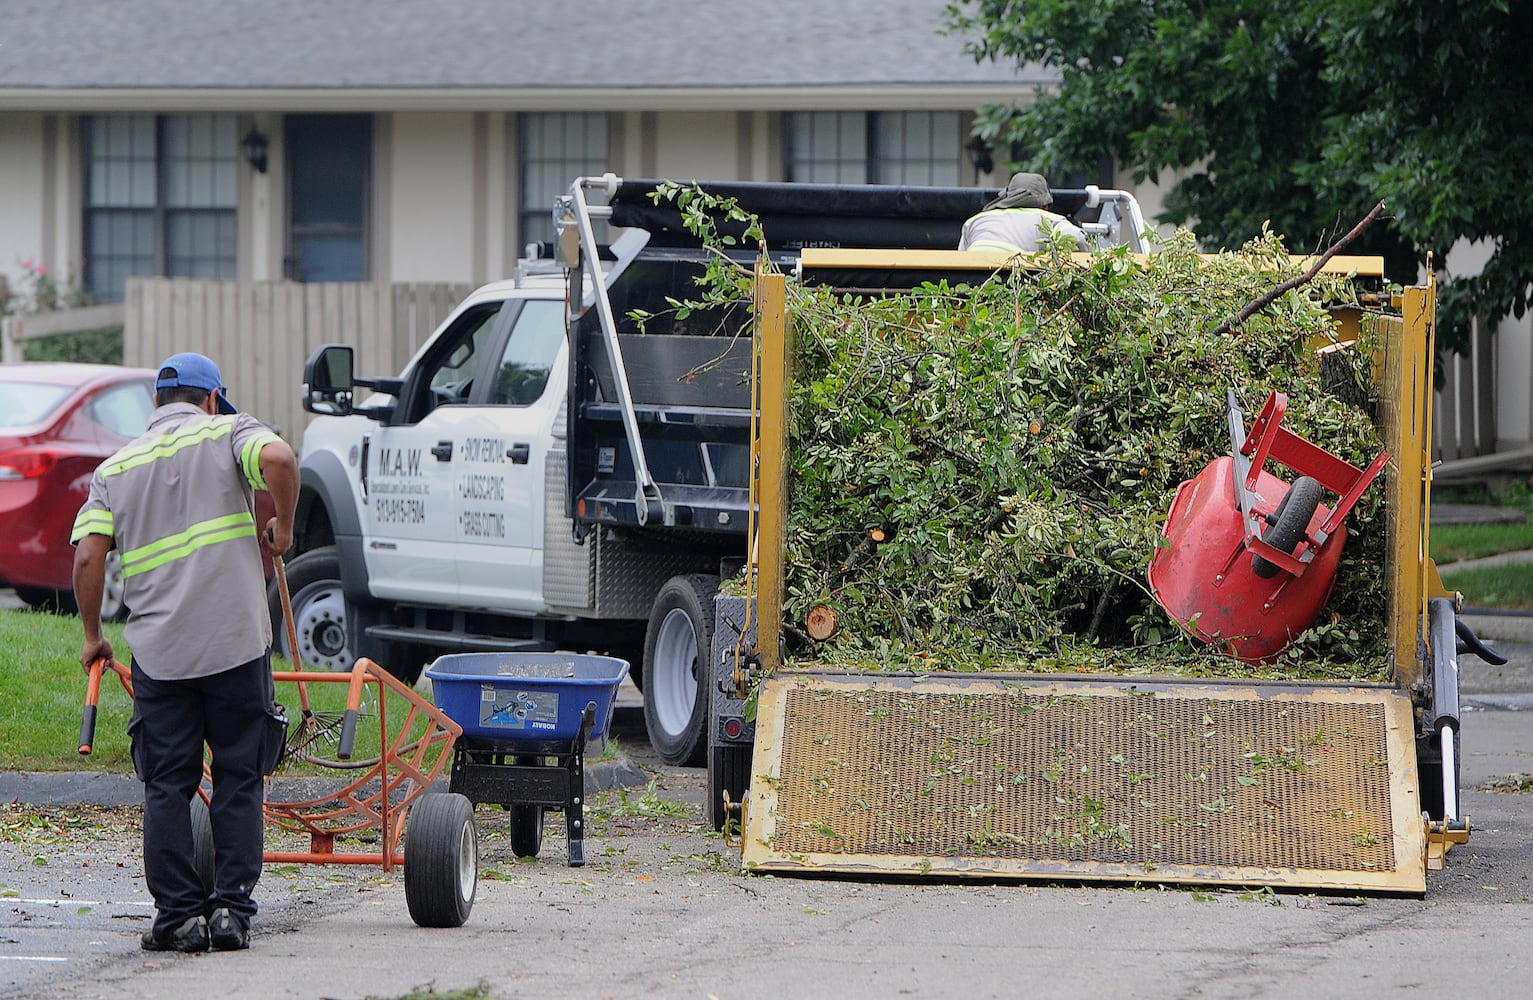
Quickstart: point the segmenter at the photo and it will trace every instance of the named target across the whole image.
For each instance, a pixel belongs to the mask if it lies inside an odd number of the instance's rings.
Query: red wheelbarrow
[[[1342,522],[1390,458],[1382,452],[1363,470],[1281,427],[1288,400],[1284,393],[1272,392],[1247,436],[1235,392],[1228,390],[1227,413],[1233,453],[1209,464],[1199,475],[1180,484],[1163,530],[1163,541],[1147,569],[1153,596],[1172,618],[1208,642],[1251,664],[1270,661],[1296,636],[1312,625],[1330,596],[1347,531]],[[1299,475],[1291,485],[1262,469],[1269,457]],[[1326,489],[1340,497],[1333,508],[1319,503]]]

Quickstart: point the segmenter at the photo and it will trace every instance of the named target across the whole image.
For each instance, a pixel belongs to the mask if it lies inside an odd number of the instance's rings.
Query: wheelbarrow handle
[[[87,757],[92,753],[97,717],[101,680],[106,667],[106,660],[98,657],[88,669],[88,682],[79,738],[78,753]]]

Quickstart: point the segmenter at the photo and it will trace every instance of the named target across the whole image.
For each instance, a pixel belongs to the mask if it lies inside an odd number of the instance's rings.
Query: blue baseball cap
[[[155,390],[177,387],[191,387],[212,392],[217,396],[219,413],[230,414],[238,412],[226,398],[219,369],[210,358],[196,352],[183,352],[171,356],[164,360],[159,368]]]

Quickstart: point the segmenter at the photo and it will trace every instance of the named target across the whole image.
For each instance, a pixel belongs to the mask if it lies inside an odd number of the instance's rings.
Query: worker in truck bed
[[[1084,251],[1089,249],[1084,232],[1064,217],[1046,210],[1052,202],[1052,195],[1045,177],[1035,173],[1015,173],[1001,194],[964,223],[958,250],[998,250],[1010,253],[1032,253],[1044,249],[1056,231],[1064,233],[1074,240],[1078,249]]]

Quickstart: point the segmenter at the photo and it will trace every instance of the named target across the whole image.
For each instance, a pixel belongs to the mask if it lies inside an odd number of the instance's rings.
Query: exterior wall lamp
[[[966,148],[971,162],[977,174],[988,174],[994,169],[993,150],[987,141],[980,136],[976,135],[967,143]]]
[[[241,148],[249,164],[256,172],[264,174],[267,170],[268,162],[268,138],[256,128],[252,127],[241,142]]]

